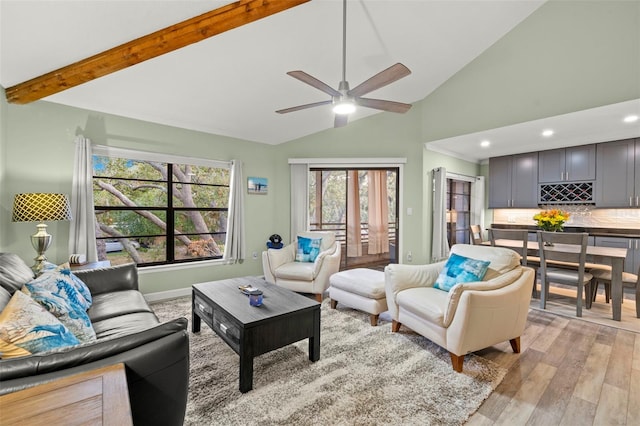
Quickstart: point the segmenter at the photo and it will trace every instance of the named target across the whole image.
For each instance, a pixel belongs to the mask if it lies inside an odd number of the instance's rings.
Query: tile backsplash
[[[603,228],[626,229],[640,229],[640,209],[598,209],[588,206],[557,206],[567,211],[572,215],[566,225],[569,226],[579,226]],[[509,224],[530,225],[535,226],[535,222],[532,217],[543,209],[493,209],[493,223],[500,224]]]

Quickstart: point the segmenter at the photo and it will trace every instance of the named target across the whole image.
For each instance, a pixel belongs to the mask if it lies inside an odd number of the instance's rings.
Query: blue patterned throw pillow
[[[89,309],[92,303],[92,297],[89,290],[81,280],[71,273],[68,263],[57,266],[50,264],[45,267],[41,275],[29,283],[47,289],[64,297],[71,303],[82,307],[85,311]]]
[[[20,291],[16,291],[8,304],[0,314],[0,358],[4,359],[13,357],[26,356],[32,354],[75,345],[80,343],[78,339],[56,318],[31,298]]]
[[[57,272],[71,280],[72,284],[80,294],[85,301],[86,309],[90,307],[92,303],[92,296],[89,289],[83,281],[71,272],[69,263],[67,262],[57,266],[51,263],[46,263],[43,272]]]
[[[433,287],[444,291],[448,291],[458,283],[481,281],[484,277],[487,271],[490,261],[485,261],[469,258],[455,254],[451,254]]]
[[[310,238],[298,236],[297,239],[298,242],[296,258],[295,260],[298,262],[314,262],[319,254],[322,240],[322,238]]]
[[[55,292],[48,288],[29,283],[20,290],[29,296],[52,314],[71,331],[79,341],[83,343],[95,341],[96,337],[95,331],[92,326],[89,316],[83,306],[71,302],[65,297],[63,292]]]

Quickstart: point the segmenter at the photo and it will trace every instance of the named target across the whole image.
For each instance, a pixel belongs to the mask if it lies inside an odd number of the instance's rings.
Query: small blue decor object
[[[451,254],[444,267],[437,279],[434,285],[435,288],[445,291],[450,291],[456,284],[461,283],[480,281],[485,277],[490,262],[469,258],[455,254]]]
[[[249,302],[251,306],[253,306],[257,307],[262,305],[263,301],[263,293],[260,289],[255,289],[249,292]]]

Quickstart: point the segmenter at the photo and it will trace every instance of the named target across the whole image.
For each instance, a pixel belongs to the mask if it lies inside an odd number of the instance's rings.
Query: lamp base
[[[36,275],[39,275],[42,271],[47,258],[45,255],[46,250],[48,249],[50,245],[52,240],[52,236],[47,233],[47,225],[43,223],[37,224],[37,232],[31,236],[32,245],[38,254],[37,258],[34,258],[35,262],[32,269]]]

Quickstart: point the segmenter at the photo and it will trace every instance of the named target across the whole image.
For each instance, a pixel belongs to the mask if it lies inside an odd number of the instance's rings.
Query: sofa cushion
[[[34,278],[34,274],[30,267],[19,257],[12,253],[0,253],[0,285],[4,288],[11,294],[18,290],[26,283],[30,281]]]
[[[297,262],[315,262],[317,257],[320,252],[322,238],[309,238],[301,236],[297,236],[297,250],[295,260]]]
[[[454,286],[459,283],[481,281],[484,277],[490,263],[489,261],[470,258],[452,253],[445,264],[436,281],[433,287],[441,290],[448,291]]]
[[[312,281],[314,278],[314,272],[315,268],[313,263],[299,262],[293,262],[289,263],[286,263],[279,267],[274,271],[274,274],[277,279],[285,279],[307,281]]]
[[[486,260],[490,262],[487,272],[484,277],[485,282],[490,280],[511,270],[519,266],[521,256],[513,250],[507,248],[477,245],[457,244],[451,248],[451,253],[476,259]]]
[[[79,340],[54,316],[46,310],[38,303],[22,292],[16,291],[8,304],[0,314],[0,359],[19,357],[60,348],[80,344]]]
[[[93,325],[97,338],[100,340],[107,338],[114,338],[135,333],[154,327],[160,323],[154,313],[150,312],[140,312],[117,316],[97,321]]]
[[[93,306],[87,311],[95,329],[95,323],[102,320],[127,314],[143,312],[152,312],[143,296],[139,291],[133,290],[126,290],[100,294],[94,297]]]
[[[432,323],[442,326],[444,322],[444,316],[447,305],[448,297],[448,293],[432,287],[416,287],[399,292],[396,298],[396,302],[401,309],[408,311],[419,317],[424,319]]]
[[[96,336],[85,308],[80,305],[73,303],[62,294],[48,288],[28,283],[20,290],[25,294],[29,296],[51,313],[73,333],[80,342],[90,342],[96,340]]]

